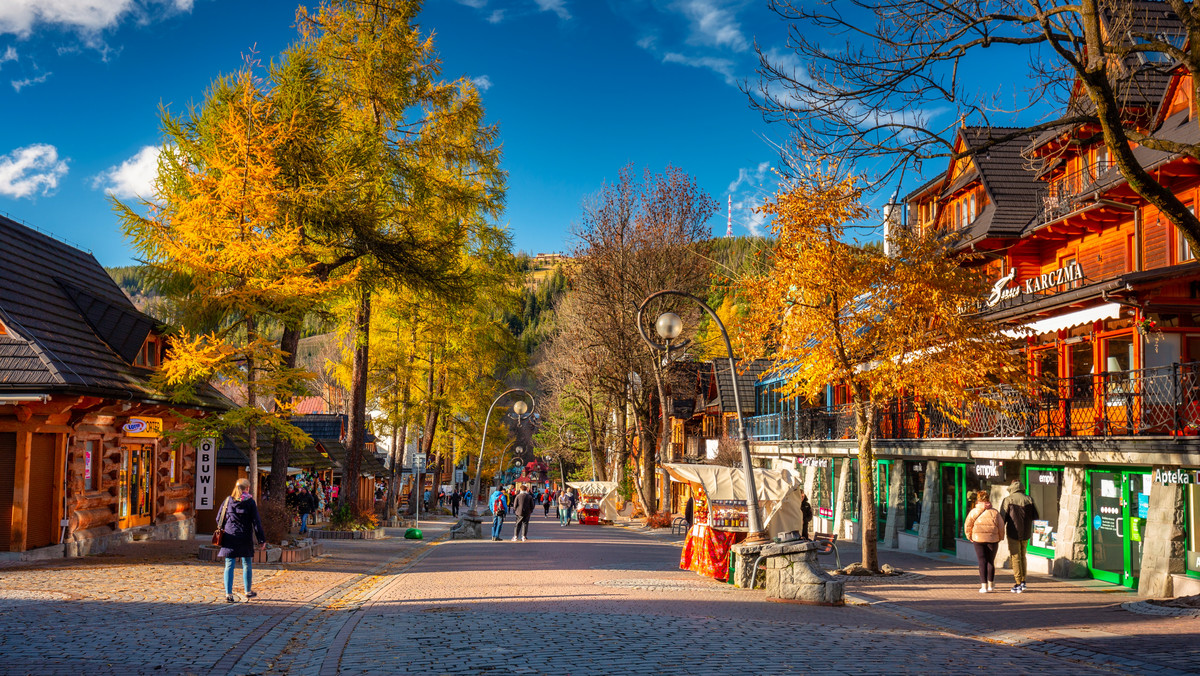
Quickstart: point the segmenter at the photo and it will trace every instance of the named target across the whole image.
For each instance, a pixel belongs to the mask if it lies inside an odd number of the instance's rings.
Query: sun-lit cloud
[[[11,34],[23,39],[29,37],[34,31],[46,28],[75,32],[86,47],[99,50],[106,60],[111,51],[101,35],[129,18],[144,25],[165,17],[191,12],[195,0],[0,0],[0,34]]]
[[[685,16],[690,23],[691,33],[688,43],[705,46],[728,48],[736,52],[745,52],[749,47],[749,42],[743,32],[736,15],[736,8],[743,3],[717,0],[679,0],[671,6]]]
[[[730,199],[729,206],[730,218],[735,227],[740,226],[754,236],[762,236],[768,224],[768,216],[756,210],[774,193],[775,174],[770,162],[765,161],[752,168],[739,168],[737,177],[729,185],[727,191]]]
[[[487,21],[493,24],[499,24],[504,20],[505,16],[505,11],[502,9],[496,9],[488,16]]]
[[[23,88],[33,85],[45,82],[52,74],[52,72],[46,72],[36,77],[27,78],[16,80],[12,80],[11,84],[15,91],[19,93]]]
[[[0,66],[9,61],[16,61],[18,58],[18,54],[14,47],[8,46],[2,55],[0,55]]]
[[[144,146],[137,154],[118,165],[109,168],[92,179],[93,188],[101,189],[119,198],[128,199],[139,197],[151,197],[158,167],[157,163],[160,147],[154,146]]]
[[[488,4],[488,0],[457,0],[458,3],[476,9],[480,9],[484,8]]]
[[[737,80],[735,73],[735,64],[732,60],[720,57],[704,56],[694,57],[672,52],[668,52],[662,56],[663,63],[674,63],[693,67],[709,69],[722,76],[727,84],[736,86]]]
[[[57,187],[59,179],[68,172],[67,161],[59,159],[56,146],[38,143],[16,149],[6,155],[0,156],[0,195],[15,198],[24,198],[38,194],[47,195]]]
[[[493,84],[489,76],[487,75],[483,75],[469,79],[478,90],[486,92],[491,88]]]
[[[567,20],[571,18],[571,13],[567,10],[565,0],[533,0],[541,11],[546,11],[555,13],[561,20]]]

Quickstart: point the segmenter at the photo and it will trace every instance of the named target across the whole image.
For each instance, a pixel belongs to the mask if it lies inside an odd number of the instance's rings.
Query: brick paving
[[[255,588],[261,596],[249,603],[224,603],[219,564],[202,564],[185,556],[194,543],[148,543],[113,556],[0,568],[0,674],[293,674],[310,675],[412,673],[646,674],[925,673],[1183,673],[1195,663],[1196,618],[1153,618],[1119,609],[1130,597],[1085,584],[1030,577],[1030,593],[980,595],[966,565],[885,551],[882,559],[915,574],[904,579],[858,586],[850,592],[857,605],[835,608],[769,603],[762,591],[737,590],[678,569],[679,538],[609,527],[559,527],[554,519],[535,518],[530,542],[447,541],[447,522],[422,523],[427,541],[404,541],[393,528],[387,540],[329,542],[328,555],[307,563],[256,566]]]

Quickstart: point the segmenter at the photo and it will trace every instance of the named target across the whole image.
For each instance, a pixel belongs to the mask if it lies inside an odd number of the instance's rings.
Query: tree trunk
[[[855,426],[858,450],[860,509],[861,551],[862,566],[878,573],[879,567],[877,545],[877,518],[874,498],[875,490],[875,458],[872,445],[874,408],[864,387],[856,387],[853,406],[855,414]]]
[[[257,500],[261,498],[258,489],[258,438],[256,425],[248,425],[249,461],[248,477],[250,484],[250,493]],[[253,356],[247,356],[246,362],[247,406],[252,408],[257,406],[255,372],[256,374],[255,360]],[[252,344],[257,337],[256,319],[252,316],[247,318],[247,342]]]
[[[355,339],[351,379],[351,403],[348,423],[349,429],[347,435],[347,466],[343,468],[342,485],[339,495],[341,504],[348,504],[357,510],[359,495],[359,479],[361,471],[361,460],[365,449],[367,376],[369,352],[369,337],[371,302],[371,291],[362,288],[355,320]]]
[[[268,480],[268,493],[272,501],[283,506],[286,490],[287,469],[289,465],[292,446],[289,440],[279,435],[275,435],[272,453],[272,468]],[[285,327],[280,340],[280,349],[283,353],[283,367],[290,369],[295,368],[297,360],[296,354],[301,333],[300,325]],[[295,396],[289,391],[281,391],[275,396],[286,405],[290,406]]]
[[[623,401],[617,412],[617,428],[616,432],[619,438],[618,451],[616,462],[614,469],[614,478],[618,485],[622,484],[625,479],[626,466],[628,462],[629,454],[629,449],[627,431],[628,422],[627,415],[627,407]]]
[[[655,368],[654,373],[660,404],[659,438],[657,446],[658,452],[657,457],[659,462],[668,462],[672,459],[671,452],[672,437],[671,432],[671,411],[673,406],[671,398],[667,393],[664,375],[660,369]],[[670,511],[670,485],[664,481],[662,493],[662,503],[661,510],[656,509],[656,511]],[[658,461],[652,467],[654,476],[658,475]]]
[[[656,488],[655,484],[656,470],[656,442],[651,431],[650,419],[647,415],[646,426],[640,426],[639,436],[642,459],[640,490],[644,508],[648,516],[657,511]],[[641,414],[635,410],[635,415],[639,422],[641,421]]]

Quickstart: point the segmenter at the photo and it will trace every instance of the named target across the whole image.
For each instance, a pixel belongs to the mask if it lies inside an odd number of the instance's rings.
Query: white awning
[[[1114,319],[1119,317],[1121,306],[1115,303],[1107,303],[1102,305],[1042,319],[1003,333],[1015,337],[1023,337],[1027,335],[1037,335],[1061,330],[1109,319]]]

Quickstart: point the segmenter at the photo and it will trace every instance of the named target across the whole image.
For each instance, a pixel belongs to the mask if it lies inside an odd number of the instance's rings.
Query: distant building
[[[570,261],[572,257],[559,253],[539,253],[534,256],[533,260],[534,266],[551,266]]]

